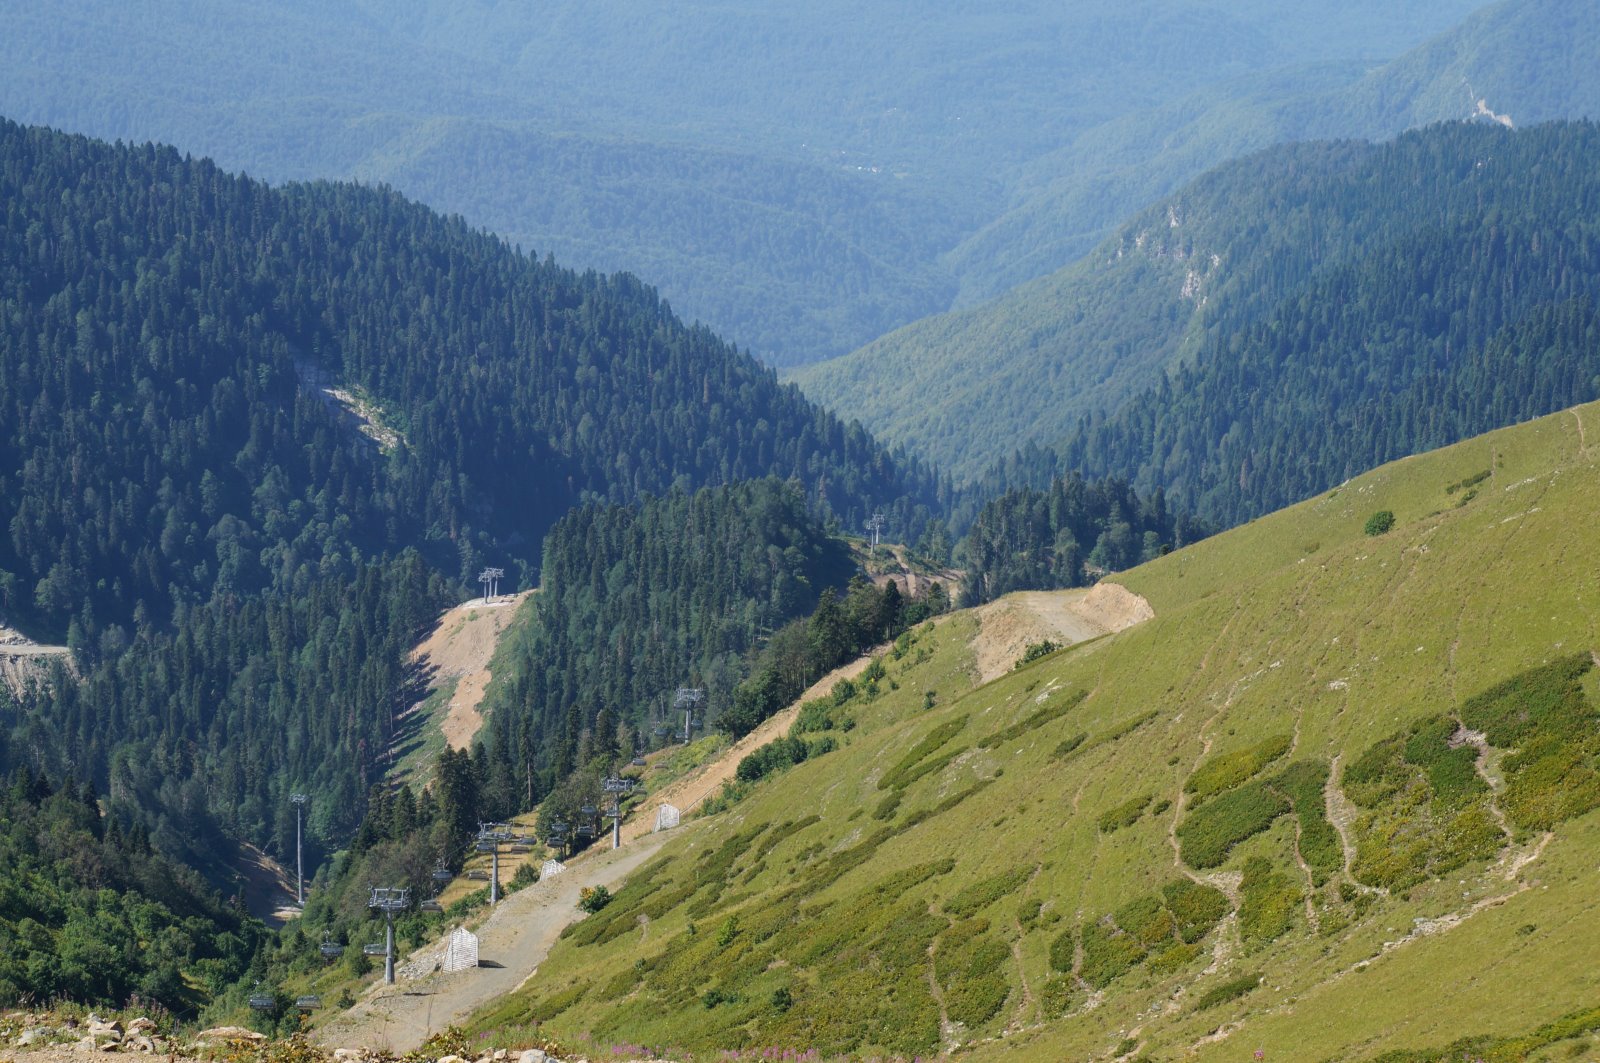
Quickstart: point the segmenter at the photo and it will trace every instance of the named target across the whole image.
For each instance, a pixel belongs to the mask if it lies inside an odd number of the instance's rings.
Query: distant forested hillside
[[[778,365],[842,354],[895,327],[1067,264],[1131,211],[1230,154],[1263,144],[1250,129],[1204,138],[1205,148],[1167,161],[1163,145],[1185,127],[1164,110],[1213,89],[1223,105],[1245,93],[1238,80],[1273,75],[1274,99],[1327,86],[1330,63],[1341,85],[1454,24],[1479,0],[1292,2],[1189,0],[1081,0],[1069,5],[1030,0],[1001,7],[911,0],[890,4],[745,2],[640,5],[629,0],[565,0],[537,5],[354,1],[277,3],[73,0],[45,5],[0,1],[0,113],[94,135],[175,143],[267,179],[327,177],[383,182],[574,266],[630,270],[658,285],[687,320],[702,320]]]
[[[898,462],[859,428],[842,424],[705,329],[684,326],[649,288],[630,277],[580,274],[518,254],[501,242],[385,191],[323,183],[272,189],[165,148],[115,146],[0,122],[0,615],[36,635],[65,639],[78,672],[62,671],[0,707],[0,767],[23,762],[92,781],[164,848],[206,867],[239,836],[281,849],[294,827],[287,792],[311,789],[313,829],[323,838],[347,835],[360,821],[367,788],[385,772],[407,681],[405,655],[417,634],[485,563],[509,569],[508,583],[532,582],[544,532],[572,507],[777,475],[807,520],[858,523],[879,507],[911,534],[939,502],[933,477]]]
[[[0,235],[0,448],[4,448],[0,557],[8,614],[62,630],[92,597],[95,626],[168,616],[176,604],[350,571],[351,549],[394,549],[415,543],[450,552],[449,571],[469,577],[484,558],[532,565],[545,528],[583,498],[629,501],[644,492],[772,475],[797,478],[813,501],[852,522],[884,506],[912,525],[914,507],[936,502],[932,478],[901,467],[859,429],[842,425],[705,330],[683,326],[649,289],[631,277],[579,274],[517,255],[503,244],[388,193],[326,183],[273,190],[162,148],[120,148],[7,123],[0,127],[0,183],[8,207]],[[375,443],[332,409],[329,391],[344,388],[382,433]]]
[[[1062,464],[1092,474],[1116,472],[1145,487],[1160,483],[1180,505],[1220,522],[1234,523],[1278,508],[1379,464],[1600,396],[1600,126],[1559,123],[1515,133],[1493,125],[1438,126],[1378,147],[1331,145],[1282,150],[1226,168],[1196,187],[1196,199],[1225,192],[1248,227],[1223,255],[1237,261],[1240,297],[1217,300],[1195,355],[1113,416],[1084,425],[1062,448]]]
[[[1338,142],[1279,147],[1219,168],[1140,214],[1078,266],[1023,288],[979,313],[925,323],[892,342],[816,370],[897,415],[887,434],[995,491],[1014,485],[1042,486],[1062,470],[1127,477],[1143,492],[1162,486],[1176,505],[1225,524],[1269,511],[1381,462],[1594,397],[1597,351],[1589,324],[1600,286],[1595,220],[1600,137],[1589,123],[1555,124],[1514,132],[1494,123],[1450,123],[1377,144]],[[921,405],[896,405],[907,380],[923,384]],[[942,365],[949,374],[940,391],[926,378]]]

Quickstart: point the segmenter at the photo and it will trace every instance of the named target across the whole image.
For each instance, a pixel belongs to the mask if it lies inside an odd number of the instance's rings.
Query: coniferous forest
[[[1248,238],[1230,250],[1238,298],[1220,300],[1195,356],[1105,420],[1086,424],[1063,446],[1062,465],[1092,475],[1123,474],[1145,489],[1161,484],[1176,503],[1227,526],[1279,508],[1385,462],[1600,396],[1600,126],[1560,122],[1515,132],[1494,125],[1444,124],[1382,144],[1302,145],[1226,167],[1200,182],[1196,195],[1211,197],[1232,189],[1239,218],[1256,218]]]
[[[165,148],[120,146],[0,123],[0,527],[0,615],[74,649],[74,669],[1,706],[0,759],[93,780],[164,848],[204,863],[222,835],[284,847],[289,789],[314,788],[313,822],[322,837],[345,837],[359,822],[367,786],[381,776],[405,680],[404,655],[420,630],[485,562],[532,583],[544,532],[573,505],[779,474],[799,484],[793,502],[834,520],[856,521],[879,506],[913,529],[939,501],[933,476],[896,461],[857,427],[843,425],[706,330],[682,325],[649,289],[630,277],[578,274],[534,259],[386,191],[322,184],[272,189]],[[329,394],[337,389],[366,422],[364,432]]]
[[[375,875],[425,888],[436,861],[457,869],[477,821],[594,802],[599,779],[679,725],[673,690],[703,688],[701,723],[739,737],[779,711],[830,669],[947,609],[955,587],[904,599],[896,582],[869,582],[840,533],[882,511],[903,542],[957,535],[965,605],[1017,590],[1083,586],[1385,460],[1600,393],[1599,130],[1581,123],[1519,133],[1465,126],[1434,129],[1385,145],[1307,145],[1211,175],[1192,195],[1225,199],[1248,172],[1269,177],[1240,201],[1271,224],[1231,245],[1226,297],[1203,315],[1193,350],[1114,416],[1087,418],[1059,448],[1025,447],[964,488],[818,408],[706,328],[685,325],[638,279],[565,270],[384,190],[322,183],[272,188],[163,147],[112,145],[0,121],[0,618],[71,651],[0,686],[0,767],[10,868],[0,880],[0,1001],[50,994],[110,1002],[136,992],[183,1012],[238,995],[247,970],[315,960],[305,932],[270,939],[206,884],[231,883],[241,842],[289,854],[296,826],[289,793],[311,793],[308,823],[324,873],[304,926],[350,937],[367,917],[361,884]],[[539,591],[500,659],[476,745],[440,756],[427,791],[391,786],[400,715],[422,692],[411,648],[486,564]],[[747,784],[813,749],[794,735],[771,761],[751,762]],[[1207,249],[1174,225],[1166,251],[1198,259]]]

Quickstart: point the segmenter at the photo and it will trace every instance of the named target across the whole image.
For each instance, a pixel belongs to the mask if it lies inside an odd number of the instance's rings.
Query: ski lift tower
[[[395,982],[395,964],[394,921],[395,915],[408,909],[410,905],[408,888],[388,887],[372,887],[368,908],[380,911],[384,914],[386,923],[386,936],[384,949],[385,963],[385,983],[392,986]]]
[[[504,568],[486,567],[480,574],[478,580],[484,587],[484,603],[486,604],[498,594],[498,583],[500,578],[504,576]]]
[[[297,906],[304,907],[303,882],[302,837],[302,825],[303,809],[309,800],[308,794],[300,793],[291,793],[290,800],[296,809],[296,861],[297,881],[296,900]]]
[[[614,774],[603,781],[603,789],[609,796],[609,803],[603,815],[613,820],[613,849],[620,848],[620,821],[622,817],[620,806],[621,798],[632,791],[634,784],[633,780]]]
[[[871,550],[875,553],[880,541],[880,535],[885,523],[883,513],[879,512],[874,514],[866,524],[866,528],[871,532]]]
[[[516,836],[507,823],[480,823],[480,829],[476,841],[476,848],[478,852],[492,853],[492,866],[490,880],[490,905],[498,904],[499,891],[498,859],[501,845],[514,840]]]
[[[676,692],[674,704],[677,709],[684,711],[683,741],[686,746],[690,741],[693,728],[700,725],[694,716],[695,711],[704,699],[704,690],[700,688],[679,687]]]

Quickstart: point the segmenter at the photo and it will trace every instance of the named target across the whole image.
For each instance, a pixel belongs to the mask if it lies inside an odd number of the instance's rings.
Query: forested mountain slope
[[[628,501],[646,492],[771,475],[798,478],[813,499],[853,522],[871,509],[934,502],[931,478],[904,470],[858,429],[842,425],[705,330],[683,326],[649,289],[631,277],[579,274],[518,255],[502,243],[385,192],[323,184],[271,189],[166,149],[116,147],[8,123],[0,127],[0,176],[7,206],[0,269],[5,270],[0,444],[9,456],[0,513],[11,534],[0,550],[12,613],[62,628],[93,587],[100,621],[128,622],[140,601],[152,616],[165,616],[177,601],[286,583],[308,564],[336,571],[348,549],[441,543],[469,576],[487,549],[503,562],[533,562],[544,529],[581,498]],[[323,388],[347,389],[387,433],[379,445],[339,424]]]
[[[30,690],[0,693],[0,760],[94,781],[118,816],[144,824],[159,848],[213,870],[236,836],[281,849],[294,832],[289,790],[311,790],[313,833],[337,839],[360,823],[367,788],[385,773],[407,680],[405,658],[418,633],[485,563],[507,568],[507,586],[532,579],[543,533],[573,505],[771,475],[790,481],[800,509],[857,523],[878,507],[910,530],[936,500],[933,478],[900,464],[857,427],[843,425],[706,330],[682,325],[652,291],[631,277],[576,273],[534,259],[387,191],[319,183],[274,189],[164,148],[115,146],[7,122],[0,129],[0,614],[31,633],[66,637],[77,665]]]
[[[545,5],[291,1],[284,3],[72,0],[50,5],[0,3],[0,113],[95,135],[176,143],[267,179],[327,177],[382,181],[573,266],[631,270],[661,287],[677,309],[781,364],[845,353],[896,326],[949,307],[961,290],[989,293],[1071,261],[1128,211],[1227,154],[1203,154],[1162,183],[1161,129],[1113,140],[1128,151],[1152,150],[1156,184],[1139,200],[1081,196],[1051,202],[1023,226],[1002,220],[1095,164],[1100,154],[1075,147],[1084,135],[1243,77],[1276,72],[1287,92],[1327,82],[1306,64],[1335,64],[1344,82],[1455,23],[1477,0],[1429,0],[1404,6],[1364,0],[1338,5],[1200,0],[1081,1],[1067,7],[1033,0],[996,9],[913,0],[892,4],[684,3],[642,7],[627,0],[565,0]],[[940,258],[976,232],[992,237]]]
[[[1126,572],[1118,581],[1150,602],[1153,620],[1036,661],[969,691],[971,617],[961,613],[911,632],[880,660],[878,682],[848,687],[802,711],[798,739],[834,749],[750,784],[725,812],[695,820],[597,914],[575,924],[525,988],[477,1016],[476,1029],[539,1029],[592,1056],[643,1043],[672,1058],[719,1052],[924,1057],[960,1047],[974,1059],[1236,1059],[1419,1060],[1586,1057],[1600,1028],[1589,977],[1600,817],[1597,573],[1587,559],[1600,504],[1600,405],[1593,404],[1375,470],[1304,503]]]
[[[1588,320],[1600,283],[1593,228],[1600,136],[1589,123],[1555,124],[1515,132],[1490,123],[1434,126],[1381,145],[1339,142],[1276,148],[1219,168],[1138,216],[1076,267],[1015,292],[982,314],[919,325],[932,350],[888,344],[827,366],[832,382],[812,392],[837,397],[856,387],[882,411],[899,410],[882,431],[971,477],[1025,443],[1066,443],[1060,467],[1132,477],[1140,488],[1165,487],[1173,501],[1207,518],[1231,522],[1264,512],[1380,462],[1591,397],[1600,368]],[[1034,452],[1011,475],[1040,482],[1055,468],[1052,455]],[[898,391],[906,382],[922,386],[916,406]],[[925,375],[944,371],[937,390]]]

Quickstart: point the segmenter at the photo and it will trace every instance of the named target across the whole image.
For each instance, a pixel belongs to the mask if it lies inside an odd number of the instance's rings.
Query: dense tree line
[[[965,605],[978,605],[1015,590],[1068,588],[1087,585],[1103,574],[1131,567],[1202,537],[1206,530],[1184,514],[1171,511],[1160,488],[1141,498],[1126,482],[1118,480],[1088,481],[1075,474],[1055,480],[1047,489],[1016,488],[986,504],[961,546],[968,574],[961,602]]]
[[[844,547],[815,518],[797,484],[769,479],[649,500],[637,507],[592,506],[576,509],[556,524],[546,541],[535,620],[512,650],[509,673],[514,678],[498,692],[491,715],[493,744],[519,762],[531,755],[544,775],[542,790],[599,756],[613,757],[653,740],[652,729],[681,726],[672,702],[678,686],[701,687],[707,696],[701,715],[724,712],[747,667],[746,658],[766,636],[792,618],[810,613],[827,587],[843,585],[853,569]]]
[[[581,275],[541,262],[386,191],[327,183],[272,189],[165,148],[112,146],[4,122],[0,127],[0,454],[0,524],[1,609],[63,630],[91,595],[96,624],[129,623],[139,606],[161,619],[181,600],[285,584],[342,564],[351,546],[425,544],[449,570],[471,576],[488,551],[532,569],[542,534],[570,505],[774,474],[798,479],[814,503],[852,524],[880,505],[914,528],[938,499],[934,479],[897,461],[860,429],[837,421],[705,329],[683,325],[651,290],[630,276]],[[395,435],[382,449],[350,429],[320,398],[325,385],[351,388]]]
[[[204,861],[226,834],[283,849],[289,789],[308,787],[319,796],[313,820],[322,837],[344,837],[360,822],[367,786],[383,772],[409,642],[452,593],[435,571],[461,583],[491,559],[529,581],[545,530],[570,507],[779,473],[795,483],[794,505],[852,523],[880,504],[905,529],[922,527],[939,487],[703,329],[682,324],[652,291],[631,277],[579,274],[534,259],[386,191],[321,183],[274,189],[159,146],[117,146],[0,121],[0,617],[71,644],[77,671],[41,685],[5,721],[19,736],[0,756],[90,778],[120,807],[136,808],[160,846]],[[740,652],[771,617],[757,607],[704,660],[682,657],[675,672]],[[355,396],[382,439],[369,439],[327,396],[336,386]],[[599,696],[608,703],[637,693],[627,682]]]
[[[250,839],[281,855],[292,852],[295,816],[287,795],[297,789],[315,795],[308,817],[316,837],[344,838],[359,824],[368,785],[383,778],[412,675],[406,658],[418,634],[448,600],[451,588],[412,552],[387,563],[362,565],[351,576],[314,580],[298,595],[217,595],[203,604],[180,605],[171,627],[140,626],[130,634],[115,628],[117,650],[87,656],[81,678],[62,670],[0,711],[0,759],[45,764],[58,774],[72,773],[105,787],[113,814],[145,825],[159,849],[221,876],[234,839]]]
[[[807,617],[796,619],[774,633],[751,666],[749,676],[734,690],[731,706],[719,717],[718,726],[738,738],[795,701],[808,687],[834,669],[930,617],[944,612],[951,606],[947,590],[936,582],[922,598],[904,597],[897,582],[890,580],[880,587],[861,576],[853,577],[842,595],[831,588],[824,590],[814,611]]]
[[[1084,424],[1060,453],[1064,467],[1129,477],[1143,489],[1164,485],[1170,498],[1207,518],[1231,524],[1288,504],[1375,465],[1594,398],[1600,389],[1600,128],[1588,123],[1558,124],[1519,131],[1460,123],[1430,128],[1383,145],[1311,145],[1225,168],[1201,183],[1195,195],[1212,197],[1233,189],[1238,215],[1254,219],[1230,248],[1236,298],[1220,299],[1197,354],[1107,420]]]
[[[142,828],[122,829],[116,816],[105,818],[93,788],[69,781],[55,785],[25,767],[0,778],[0,1007],[60,998],[122,1008],[133,996],[189,1016],[245,973],[268,932],[263,925],[225,904],[194,872],[157,854]]]

